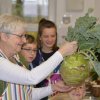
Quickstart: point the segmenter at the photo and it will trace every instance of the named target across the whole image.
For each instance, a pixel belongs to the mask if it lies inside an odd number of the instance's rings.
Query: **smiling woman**
[[[24,36],[26,28],[25,27],[26,22],[22,19],[19,17],[11,15],[5,15],[5,14],[0,16],[0,82],[1,82],[3,86],[0,86],[1,87],[4,87],[1,92],[0,95],[1,98],[2,96],[2,100],[40,100],[40,99],[53,93],[53,91],[57,91],[66,92],[72,89],[72,87],[67,86],[66,87],[62,81],[62,83],[58,82],[57,84],[53,85],[52,84],[46,87],[39,89],[33,88],[33,86],[28,86],[31,85],[35,85],[37,84],[51,73],[56,67],[63,59],[63,56],[68,55],[69,55],[75,52],[77,48],[77,42],[68,42],[65,44],[47,61],[41,64],[40,67],[33,69],[30,71],[25,68],[20,62],[19,59],[15,58],[15,54],[18,54],[19,50],[20,51],[23,44],[26,43],[26,39],[24,38],[19,38],[23,36]],[[28,47],[28,49],[34,49]],[[29,55],[29,59],[31,58]],[[70,50],[69,48],[70,46]],[[2,83],[1,81],[2,79]],[[74,47],[76,48],[73,48]],[[24,85],[21,85],[22,84]],[[1,88],[0,89],[1,91]]]

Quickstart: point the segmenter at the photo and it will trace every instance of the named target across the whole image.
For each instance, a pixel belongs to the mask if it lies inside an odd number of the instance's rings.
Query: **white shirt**
[[[0,57],[0,80],[2,80],[8,82],[21,84],[28,85],[35,85],[37,84],[47,77],[60,63],[63,59],[62,55],[57,51],[57,52],[46,61],[37,67],[31,70],[31,71],[19,66],[19,65],[13,63],[6,58]],[[49,86],[45,87],[36,89],[34,87],[32,90],[32,94],[33,100],[40,100],[41,98],[49,95],[53,93],[52,92],[51,86]]]

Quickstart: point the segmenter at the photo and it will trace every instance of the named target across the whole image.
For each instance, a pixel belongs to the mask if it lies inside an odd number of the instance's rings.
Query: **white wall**
[[[49,0],[49,5],[50,3],[49,10],[49,19],[55,22],[57,26],[58,32],[58,45],[60,45],[63,41],[64,43],[64,36],[68,35],[67,34],[67,29],[69,25],[74,26],[75,22],[78,17],[82,16],[87,12],[88,8],[93,8],[94,10],[93,15],[95,15],[98,19],[99,24],[100,22],[100,10],[99,12],[100,8],[100,0],[83,0],[84,2],[84,6],[82,11],[78,11],[68,12],[66,10],[66,1],[68,0]],[[7,13],[11,13],[11,0],[0,0],[0,13],[4,13],[3,12]],[[70,22],[69,24],[64,24],[62,23],[62,19],[65,14],[69,16],[70,16],[71,21]],[[37,31],[37,27],[39,26],[35,25],[31,24],[33,25],[29,25],[29,30],[33,31]],[[6,5],[5,7],[5,3],[6,1]]]
[[[75,22],[78,17],[82,16],[87,12],[88,8],[93,8],[94,10],[93,15],[99,16],[100,18],[100,13],[98,13],[99,11],[100,6],[99,8],[100,0],[84,0],[84,6],[82,11],[76,11],[70,12],[66,12],[66,0],[57,0],[57,7],[56,18],[56,22],[58,30],[58,45],[60,45],[63,41],[64,43],[64,36],[68,35],[67,34],[67,29],[69,25],[74,26]],[[67,14],[68,16],[68,13],[70,17],[71,15],[71,22],[68,24],[63,24],[62,21],[62,17],[65,15],[63,14]],[[96,10],[97,9],[99,10]]]
[[[11,14],[11,6],[12,8],[11,0],[0,0],[0,14],[3,13],[7,13]]]
[[[94,13],[97,18],[98,18],[98,22],[100,23],[100,0],[95,0],[95,13]]]

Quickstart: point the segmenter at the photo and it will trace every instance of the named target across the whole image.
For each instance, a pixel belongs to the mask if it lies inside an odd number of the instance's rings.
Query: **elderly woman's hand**
[[[55,92],[68,92],[72,90],[73,88],[74,90],[74,87],[66,86],[62,80],[57,81],[55,84],[51,84],[52,90]]]
[[[66,56],[73,54],[75,52],[76,52],[78,45],[77,47],[77,42],[75,41],[71,42],[67,42],[60,47],[58,51],[62,54],[63,57]]]

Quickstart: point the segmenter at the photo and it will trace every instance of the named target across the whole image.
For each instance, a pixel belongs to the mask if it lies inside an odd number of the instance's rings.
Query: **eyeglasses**
[[[9,35],[14,35],[19,37],[22,38],[26,38],[26,34],[20,34],[22,35],[15,34],[11,34]]]
[[[32,53],[33,52],[37,52],[37,49],[31,49],[25,48],[21,48],[22,50],[26,50],[28,52]]]

